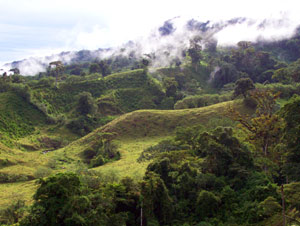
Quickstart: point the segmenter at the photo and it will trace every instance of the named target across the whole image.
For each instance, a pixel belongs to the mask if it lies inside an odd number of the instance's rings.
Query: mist
[[[104,50],[94,50],[89,52],[94,59],[103,59],[119,55],[128,56],[133,53],[138,58],[151,58],[151,67],[155,68],[169,66],[175,58],[181,60],[183,57],[182,52],[187,50],[190,46],[190,41],[193,37],[200,36],[202,39],[201,43],[203,50],[213,41],[220,47],[234,46],[240,41],[249,41],[254,42],[259,41],[270,42],[289,38],[293,36],[298,26],[297,22],[285,13],[280,13],[278,17],[255,19],[251,18],[239,17],[226,20],[208,20],[202,21],[196,18],[180,17],[173,18],[161,23],[161,25],[154,27],[147,33],[121,45],[112,46]],[[17,62],[11,63],[4,65],[3,69],[8,70],[14,67],[18,67],[23,75],[34,75],[40,72],[44,72],[50,62],[60,60],[65,64],[69,64],[73,62],[77,55],[77,51],[71,51],[67,52],[59,53],[44,57],[33,57]],[[84,41],[84,37],[92,43],[94,39],[100,39],[102,32],[95,28],[89,33],[80,33],[76,38],[76,40]],[[122,36],[121,30],[119,35]]]

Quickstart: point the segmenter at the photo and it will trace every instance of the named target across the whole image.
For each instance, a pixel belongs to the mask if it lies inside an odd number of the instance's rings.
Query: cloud
[[[251,18],[245,23],[227,27],[215,35],[218,40],[219,45],[225,45],[234,44],[241,40],[249,40],[254,41],[258,38],[268,40],[285,38],[291,36],[300,19],[299,8],[299,2],[292,0],[254,0],[250,1],[230,0],[225,1],[213,0],[208,1],[200,0],[163,0],[142,1],[138,0],[112,0],[108,1],[90,0],[81,1],[73,0],[53,0],[49,1],[31,0],[16,0],[12,1],[0,0],[0,25],[1,35],[0,40],[1,62],[6,62],[14,60],[20,60],[26,57],[52,55],[62,50],[71,51],[85,49],[94,49],[110,47],[120,47],[130,40],[136,41],[135,47],[141,56],[145,53],[156,51],[162,64],[168,63],[164,53],[166,49],[172,57],[180,54],[181,49],[188,46],[188,40],[194,33],[187,33],[184,26],[186,21],[193,18],[199,21],[223,22],[235,17],[244,17]],[[167,20],[179,16],[181,17],[174,22],[176,29],[173,35],[162,38],[156,33],[158,28]],[[177,45],[177,49],[171,47],[170,43]]]

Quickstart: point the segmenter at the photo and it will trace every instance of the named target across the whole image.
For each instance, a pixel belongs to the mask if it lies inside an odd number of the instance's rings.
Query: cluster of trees
[[[124,178],[120,181],[110,180],[92,171],[83,170],[76,173],[69,173],[59,174],[40,180],[38,189],[34,197],[34,203],[28,210],[28,214],[22,218],[23,205],[11,207],[18,209],[20,214],[13,218],[9,218],[11,223],[18,221],[21,217],[20,225],[159,225],[269,225],[271,220],[277,224],[297,223],[300,216],[299,201],[296,197],[300,196],[300,148],[299,144],[300,114],[300,96],[294,96],[279,111],[275,111],[277,95],[268,91],[254,90],[249,95],[257,101],[257,110],[254,116],[243,115],[232,108],[228,108],[228,116],[240,123],[240,127],[245,135],[237,138],[232,128],[219,127],[207,132],[203,127],[181,128],[177,130],[175,138],[165,141],[143,153],[139,161],[152,160],[148,167],[142,181],[137,182],[130,178]],[[105,143],[101,143],[99,147],[105,150]]]

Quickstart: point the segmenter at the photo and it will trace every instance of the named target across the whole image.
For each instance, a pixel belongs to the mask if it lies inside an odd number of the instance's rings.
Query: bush
[[[51,137],[43,136],[45,137],[41,137],[37,139],[40,143],[40,145],[42,148],[46,148],[57,149],[63,146],[63,144],[62,140],[54,138],[49,138]]]
[[[0,173],[0,183],[11,183],[16,182],[27,181],[29,179],[28,176],[21,174],[9,174],[1,172]]]
[[[178,109],[195,108],[207,106],[222,102],[231,100],[230,94],[228,93],[229,94],[224,94],[220,95],[216,94],[208,94],[193,96],[189,96],[181,100],[177,101],[175,105],[174,104],[174,109]]]
[[[78,102],[77,105],[77,109],[78,113],[82,115],[93,114],[97,111],[97,106],[91,94],[92,93],[87,92],[83,92],[79,94]]]
[[[40,87],[45,87],[52,88],[54,87],[55,79],[54,77],[46,77],[48,78],[43,78],[38,81],[37,86]]]
[[[166,110],[170,109],[174,109],[174,98],[172,97],[165,97],[162,101],[159,107],[161,109]]]
[[[79,134],[77,135],[83,136],[94,130],[96,128],[104,125],[111,121],[116,117],[112,116],[107,116],[99,118],[100,117],[95,117],[87,115],[88,116],[80,116],[77,118],[73,120],[72,120],[66,125],[68,129],[69,129],[75,134]]]
[[[97,157],[92,159],[90,165],[91,163],[91,167],[95,167],[103,165],[105,162],[104,158],[100,155],[98,156]]]
[[[255,109],[257,105],[257,103],[255,99],[250,96],[251,97],[246,97],[243,101],[244,105],[250,108]]]
[[[160,153],[173,151],[178,150],[182,150],[183,148],[175,144],[174,141],[170,140],[164,140],[160,142],[157,145],[151,146],[143,151],[137,160],[137,162],[140,162],[150,160],[156,158]]]
[[[18,201],[14,201],[8,206],[4,209],[0,210],[0,225],[7,224],[9,225],[17,223],[24,215],[26,211],[25,201],[23,200],[16,200]]]
[[[197,211],[200,216],[202,219],[206,217],[211,217],[215,215],[221,202],[219,197],[218,197],[211,192],[204,190],[202,190],[199,194],[197,200]]]
[[[108,140],[103,137],[101,137],[93,146],[86,149],[82,152],[82,156],[88,164],[92,167],[96,167],[104,164],[111,161],[120,159],[120,154],[116,145],[110,142],[112,141]]]

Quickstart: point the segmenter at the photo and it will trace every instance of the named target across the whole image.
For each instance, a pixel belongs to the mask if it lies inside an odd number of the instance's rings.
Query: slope
[[[61,167],[72,169],[76,168],[76,164],[82,160],[82,153],[87,149],[93,146],[100,138],[102,133],[107,133],[112,134],[114,142],[119,146],[119,150],[121,154],[121,159],[117,161],[106,164],[95,169],[104,172],[111,170],[115,170],[120,172],[120,176],[125,176],[136,175],[138,168],[140,173],[139,178],[143,173],[146,165],[141,165],[135,161],[142,151],[146,148],[156,143],[165,138],[174,135],[176,127],[187,127],[201,124],[207,127],[212,128],[219,124],[225,126],[233,124],[230,120],[225,119],[221,114],[229,105],[233,104],[242,111],[249,113],[250,109],[245,108],[241,101],[229,101],[205,107],[193,109],[173,110],[140,110],[125,114],[105,125],[95,130],[86,136],[73,142],[67,146],[54,152],[48,154],[53,158],[55,158],[61,162],[66,161]]]
[[[48,173],[52,173],[68,171],[84,170],[87,166],[83,164],[82,152],[96,143],[102,133],[110,133],[114,134],[113,142],[118,145],[118,149],[121,154],[121,159],[92,169],[102,173],[105,176],[115,176],[120,179],[125,176],[129,176],[137,180],[142,178],[146,169],[148,162],[139,163],[136,161],[143,150],[152,145],[156,144],[160,141],[174,135],[175,128],[181,126],[186,127],[201,124],[207,127],[214,127],[217,125],[230,125],[232,122],[225,120],[221,114],[227,106],[233,104],[241,110],[249,113],[250,109],[245,108],[241,101],[231,101],[195,109],[173,110],[140,110],[125,114],[112,121],[106,125],[95,130],[86,136],[81,138],[58,150],[42,153],[38,151],[30,152],[22,152],[15,150],[10,150],[21,156],[24,162],[19,164],[16,159],[16,164],[2,168],[0,172],[4,173],[13,172],[26,173],[27,176],[34,175],[36,171],[39,171],[39,166],[43,169],[48,167]],[[0,194],[0,206],[4,205],[15,195],[10,191],[15,189],[22,194],[22,199],[31,200],[36,188],[35,184],[29,181],[23,182],[0,184],[1,193]],[[22,183],[27,190],[22,191]]]

